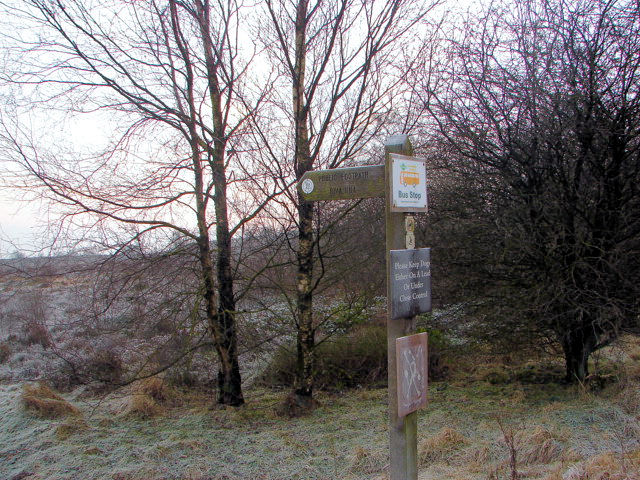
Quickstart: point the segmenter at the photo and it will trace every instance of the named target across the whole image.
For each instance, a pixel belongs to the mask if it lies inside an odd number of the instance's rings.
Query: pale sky
[[[27,254],[45,245],[48,239],[43,234],[46,224],[49,219],[46,210],[46,205],[20,200],[11,189],[3,188],[0,180],[0,257],[7,257],[15,252],[16,248],[25,249]],[[77,149],[84,150],[88,148],[99,150],[99,144],[104,143],[112,130],[109,125],[109,118],[104,118],[100,121],[96,121],[88,115],[80,120],[67,118],[59,122],[51,112],[44,111],[44,118],[29,119],[36,124],[31,126],[34,131],[43,136],[45,143],[56,142],[63,145],[65,149]],[[0,100],[11,99],[13,93],[22,94],[26,92],[6,92],[0,92]],[[7,111],[8,119],[14,111]],[[20,114],[13,114],[13,118],[20,118]],[[2,60],[0,57],[0,69]],[[5,22],[0,21],[0,25]],[[67,124],[71,120],[72,124]]]
[[[0,195],[0,257],[5,258],[15,252],[16,248],[31,250],[35,249],[37,244],[39,244],[38,225],[42,225],[44,219],[40,218],[39,205],[29,202],[9,198],[8,192],[3,192]]]
[[[0,258],[5,258],[20,250],[27,255],[31,255],[49,243],[45,231],[49,221],[48,206],[41,201],[25,197],[26,192],[15,189],[8,188],[0,183]],[[42,145],[61,144],[76,151],[86,151],[91,148],[104,144],[109,140],[110,128],[100,114],[89,114],[73,117],[50,111],[44,110],[37,113],[29,112],[27,120],[32,129],[40,132],[44,132],[38,140]],[[5,184],[12,181],[3,178]]]

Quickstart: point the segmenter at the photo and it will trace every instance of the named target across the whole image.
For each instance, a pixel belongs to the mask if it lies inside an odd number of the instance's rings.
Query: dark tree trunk
[[[228,405],[238,406],[244,403],[241,386],[241,378],[239,369],[236,326],[235,317],[236,308],[233,287],[233,276],[231,266],[231,240],[227,218],[226,183],[224,168],[221,162],[215,162],[214,167],[214,177],[220,177],[216,182],[216,194],[214,199],[217,223],[216,227],[217,255],[218,307],[216,318],[217,323],[220,330],[219,349],[224,352],[225,361],[221,363],[218,375],[218,403]]]
[[[213,198],[215,208],[217,253],[216,262],[218,304],[216,314],[208,311],[210,328],[213,332],[220,363],[218,374],[218,403],[236,406],[244,404],[238,360],[237,337],[235,322],[236,309],[234,293],[233,276],[231,266],[231,240],[228,217],[227,198],[227,184],[225,167],[226,127],[222,108],[222,98],[218,76],[218,62],[214,53],[215,49],[211,39],[211,30],[209,18],[209,1],[205,0],[201,2],[196,2],[196,15],[200,27],[206,64],[213,125],[213,148],[208,147],[209,163],[215,187]]]
[[[222,364],[218,372],[218,394],[217,399],[218,403],[226,405],[237,406],[244,404],[244,400],[242,392],[238,358],[237,351],[237,342],[233,314],[228,312],[219,312],[218,317],[218,322],[222,328],[222,337],[220,340],[220,349],[225,351],[225,356],[228,360]]]
[[[226,216],[226,203],[225,188],[221,187],[215,201],[216,217],[224,220],[217,223],[216,235],[218,243],[217,258],[217,292],[212,257],[211,243],[207,226],[205,202],[202,194],[197,196],[197,207],[199,234],[198,239],[199,257],[204,283],[204,296],[207,319],[214,341],[220,364],[218,372],[218,403],[236,406],[244,403],[241,386],[241,378],[239,370],[235,321],[235,301],[233,293],[233,279],[230,262],[231,254],[230,238]],[[197,189],[201,184],[201,172],[199,168],[199,155],[194,146],[194,160]],[[224,171],[217,173],[224,175]],[[216,292],[218,299],[216,303]]]
[[[566,333],[562,336],[561,342],[565,358],[566,370],[565,380],[569,383],[584,382],[589,375],[588,362],[590,354],[594,351],[596,342],[597,341],[591,327],[576,328]]]
[[[244,403],[241,386],[241,378],[239,369],[235,315],[236,309],[233,287],[234,282],[231,266],[231,239],[229,230],[226,191],[226,178],[224,169],[222,147],[217,147],[218,157],[212,167],[216,189],[216,193],[214,199],[216,216],[217,264],[218,298],[218,307],[216,320],[220,330],[219,349],[224,352],[225,361],[221,363],[218,375],[218,402],[221,404],[237,406]]]

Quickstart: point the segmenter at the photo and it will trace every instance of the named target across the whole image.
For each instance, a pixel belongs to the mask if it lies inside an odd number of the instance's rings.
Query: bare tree
[[[463,28],[452,33],[439,83],[417,87],[416,96],[422,95],[430,124],[436,123],[452,178],[464,179],[477,204],[456,203],[471,216],[456,218],[458,234],[473,241],[452,241],[462,249],[451,265],[466,263],[466,278],[476,278],[466,300],[479,321],[498,336],[512,331],[524,344],[536,339],[551,339],[564,352],[567,381],[583,381],[588,375],[589,354],[615,340],[622,331],[638,332],[639,288],[637,247],[640,241],[640,197],[637,185],[640,178],[640,18],[637,2],[592,0],[580,1],[530,0],[516,5],[495,3],[489,10],[467,17]]]
[[[264,153],[264,164],[278,166],[272,169],[274,179],[288,192],[277,208],[282,222],[294,224],[299,234],[292,246],[296,253],[297,277],[293,314],[297,335],[297,368],[295,390],[296,402],[309,406],[313,391],[314,349],[319,323],[313,316],[313,295],[317,292],[326,271],[322,260],[322,230],[314,220],[314,206],[300,198],[292,187],[307,171],[375,161],[371,156],[376,137],[382,136],[384,122],[392,115],[403,72],[399,67],[401,57],[415,58],[422,43],[413,41],[427,31],[426,16],[438,2],[396,1],[391,2],[342,0],[337,2],[264,0],[265,19],[260,28],[271,62],[279,72],[280,97],[273,100],[269,130],[260,129],[257,134],[269,139],[270,149]]]
[[[218,402],[236,406],[244,403],[238,360],[236,325],[236,302],[232,264],[232,237],[263,208],[268,198],[278,193],[272,189],[263,196],[242,196],[242,181],[252,167],[242,162],[242,136],[269,89],[269,78],[261,78],[260,88],[250,75],[252,52],[242,48],[241,25],[248,10],[234,0],[212,3],[208,0],[154,0],[93,5],[89,2],[68,0],[31,0],[18,5],[2,1],[3,14],[13,26],[21,25],[17,32],[5,30],[3,38],[8,50],[15,56],[13,69],[2,74],[3,83],[21,87],[31,105],[50,111],[58,109],[80,115],[102,112],[118,122],[120,133],[108,147],[94,155],[45,153],[24,126],[3,115],[3,156],[22,167],[23,188],[35,189],[54,203],[61,214],[60,230],[70,226],[73,233],[81,227],[86,239],[91,235],[108,251],[122,252],[129,245],[143,243],[159,251],[173,239],[184,237],[197,246],[198,274],[206,317],[218,358]],[[233,209],[233,217],[229,211],[230,194],[243,198],[244,209]]]

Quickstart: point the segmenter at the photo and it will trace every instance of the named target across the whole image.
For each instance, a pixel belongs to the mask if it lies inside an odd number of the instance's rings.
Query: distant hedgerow
[[[325,390],[338,390],[363,386],[387,385],[387,334],[385,325],[375,325],[363,325],[348,333],[327,339],[316,347],[315,387]],[[295,348],[284,344],[276,352],[272,360],[262,374],[259,381],[263,385],[275,387],[293,387],[296,368],[296,355]],[[429,346],[429,380],[439,380],[445,377],[448,371],[440,353],[441,338],[433,345],[430,337]]]

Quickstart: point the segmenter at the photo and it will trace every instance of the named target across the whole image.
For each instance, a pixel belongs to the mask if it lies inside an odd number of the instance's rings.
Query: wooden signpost
[[[417,409],[426,404],[427,373],[427,359],[426,334],[415,335],[415,315],[431,310],[430,249],[415,249],[414,220],[413,213],[427,211],[426,169],[423,161],[412,157],[413,151],[407,135],[395,135],[385,142],[385,165],[380,165],[305,172],[298,184],[298,192],[304,201],[321,201],[381,197],[385,197],[387,304],[388,389],[389,409],[390,480],[417,480]]]
[[[311,171],[305,173],[299,183],[299,190],[306,201],[354,199],[380,197],[384,195],[384,165],[369,166],[344,168],[327,170]]]

